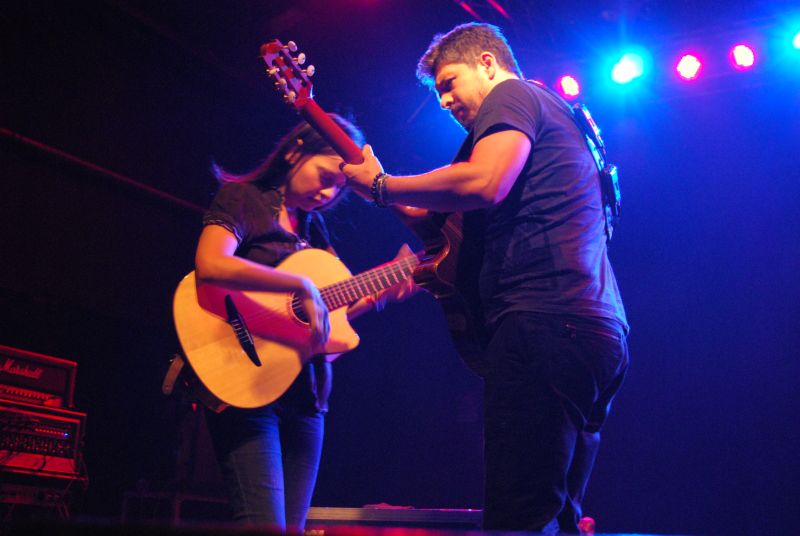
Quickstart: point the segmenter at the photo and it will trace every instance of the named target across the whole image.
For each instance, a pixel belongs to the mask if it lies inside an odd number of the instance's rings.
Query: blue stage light
[[[622,84],[627,84],[640,77],[644,74],[644,70],[645,62],[643,57],[637,53],[630,52],[623,55],[619,61],[613,67],[611,75],[615,83]]]
[[[800,31],[798,31],[794,36],[792,43],[794,48],[800,50]]]

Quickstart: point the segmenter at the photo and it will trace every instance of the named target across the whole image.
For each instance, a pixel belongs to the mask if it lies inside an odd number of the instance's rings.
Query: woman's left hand
[[[373,296],[375,311],[381,311],[390,302],[400,302],[404,301],[421,290],[422,288],[414,282],[413,277],[409,276],[408,278],[380,292]],[[403,244],[394,259],[397,260],[414,255],[414,254],[407,244]]]

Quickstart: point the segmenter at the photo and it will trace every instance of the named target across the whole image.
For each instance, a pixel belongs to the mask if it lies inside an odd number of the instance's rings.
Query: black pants
[[[629,359],[625,336],[617,323],[609,320],[522,312],[508,314],[502,319],[493,336],[488,352],[489,368],[485,383],[485,489],[484,528],[492,530],[510,530],[578,532],[577,523],[581,515],[581,503],[599,446],[601,428],[609,411],[611,401],[622,383]]]

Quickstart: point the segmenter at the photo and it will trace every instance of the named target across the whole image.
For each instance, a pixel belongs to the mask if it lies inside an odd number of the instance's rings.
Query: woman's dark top
[[[263,187],[253,183],[224,183],[203,217],[203,225],[220,225],[233,234],[239,243],[235,255],[264,265],[275,267],[291,254],[299,250],[311,247],[322,249],[330,249],[329,234],[320,213],[298,212],[299,220],[297,235],[282,228],[278,222],[283,194],[271,187]],[[278,401],[302,410],[327,412],[328,399],[331,388],[332,374],[330,363],[318,357],[307,364],[289,389]]]

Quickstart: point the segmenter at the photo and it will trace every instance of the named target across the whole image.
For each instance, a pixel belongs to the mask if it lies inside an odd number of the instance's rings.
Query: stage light
[[[702,68],[702,64],[696,56],[691,54],[684,54],[681,58],[676,67],[676,70],[683,79],[691,81],[697,79]]]
[[[743,44],[738,44],[731,49],[730,56],[731,61],[734,67],[739,70],[743,70],[751,68],[755,62],[755,54],[752,48]]]
[[[631,82],[635,79],[641,77],[644,73],[644,59],[640,54],[634,53],[626,53],[621,58],[614,66],[612,70],[612,79],[619,84],[626,84]]]
[[[792,43],[794,48],[800,50],[800,31],[798,31],[794,36]]]
[[[557,83],[557,87],[562,96],[568,99],[576,98],[580,93],[580,88],[579,84],[575,78],[569,75],[567,75],[560,78]]]

